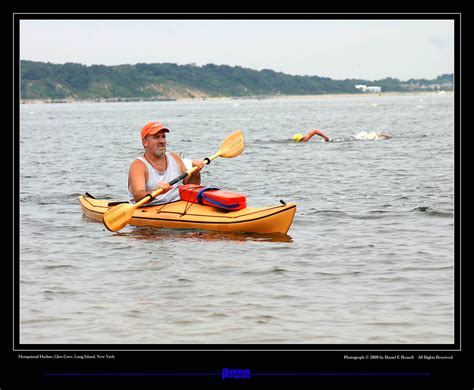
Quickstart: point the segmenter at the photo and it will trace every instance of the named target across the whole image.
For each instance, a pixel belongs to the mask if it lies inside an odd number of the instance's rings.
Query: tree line
[[[267,69],[259,71],[238,66],[233,66],[209,64],[201,66],[164,63],[108,66],[102,65],[94,65],[88,66],[76,63],[58,64],[20,60],[21,86],[21,99],[106,99],[121,98],[164,99],[175,97],[190,97],[199,96],[218,97],[231,96],[235,97],[279,95],[310,95],[332,93],[361,93],[354,85],[380,86],[384,92],[396,91],[400,92],[407,91],[433,89],[453,89],[453,74],[442,75],[433,80],[410,80],[403,82],[395,78],[387,78],[375,81],[355,79],[335,80],[330,78],[315,76],[295,76]]]

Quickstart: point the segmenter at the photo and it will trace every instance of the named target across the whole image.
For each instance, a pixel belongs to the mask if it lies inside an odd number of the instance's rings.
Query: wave
[[[362,131],[352,134],[352,139],[357,140],[380,140],[392,138],[392,135],[388,132],[373,132],[375,131],[369,132],[365,131]]]
[[[318,215],[337,218],[349,218],[353,219],[366,220],[379,219],[388,217],[393,218],[398,216],[401,217],[407,212],[399,209],[398,211],[392,210],[371,210],[366,213],[356,214],[350,214],[343,211],[337,210],[329,210],[312,210],[305,214],[308,215]],[[438,210],[428,207],[424,206],[420,206],[413,209],[408,212],[422,213],[427,216],[434,217],[438,217],[451,218],[455,215],[453,212]]]
[[[392,218],[395,216],[394,211],[380,210],[372,210],[362,214],[350,214],[342,211],[334,210],[313,210],[306,215],[319,215],[337,218],[347,218],[361,220],[369,220],[385,218],[388,216]]]
[[[259,138],[260,139],[251,140],[252,144],[262,145],[275,144],[286,144],[291,143],[297,145],[324,144],[341,143],[346,142],[363,141],[386,140],[392,138],[392,136],[390,133],[378,132],[367,132],[363,131],[363,132],[354,133],[347,137],[331,137],[329,142],[323,140],[319,138],[311,140],[307,142],[294,142],[292,138],[276,139],[265,139]]]
[[[452,218],[454,215],[454,213],[446,211],[437,210],[429,207],[424,206],[420,206],[411,210],[411,212],[417,212],[425,214],[426,216],[441,217]]]
[[[350,215],[342,211],[336,210],[313,210],[309,212],[308,211],[307,215],[324,215],[341,218],[347,217],[351,217]]]

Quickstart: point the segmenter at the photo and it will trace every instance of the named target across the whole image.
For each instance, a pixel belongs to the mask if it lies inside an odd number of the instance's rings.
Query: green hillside
[[[397,79],[390,78],[374,81],[349,79],[339,80],[315,76],[294,76],[266,69],[260,71],[239,67],[209,64],[202,66],[180,65],[169,63],[108,66],[98,65],[87,66],[75,63],[57,64],[21,60],[21,100],[61,100],[164,100],[184,98],[266,96],[283,95],[309,95],[333,93],[363,93],[356,89],[354,85],[381,86],[383,92],[398,91],[438,90],[453,90],[453,74],[443,75],[434,80],[410,80],[403,82]]]

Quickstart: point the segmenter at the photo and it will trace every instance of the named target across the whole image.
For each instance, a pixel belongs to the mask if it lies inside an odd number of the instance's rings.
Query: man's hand
[[[200,170],[207,164],[204,161],[200,160],[193,160],[192,162],[192,166],[194,167],[198,167],[198,169],[194,172],[196,173],[200,172]]]
[[[158,184],[157,189],[159,188],[163,189],[163,193],[165,193],[171,190],[172,186],[170,186],[168,182],[162,181],[161,180]]]

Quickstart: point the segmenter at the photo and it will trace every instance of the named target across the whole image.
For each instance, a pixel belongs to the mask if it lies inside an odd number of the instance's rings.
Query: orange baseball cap
[[[152,135],[157,133],[161,131],[169,132],[169,129],[165,127],[162,123],[158,122],[148,122],[141,130],[141,136],[142,142],[146,136],[151,134]]]

